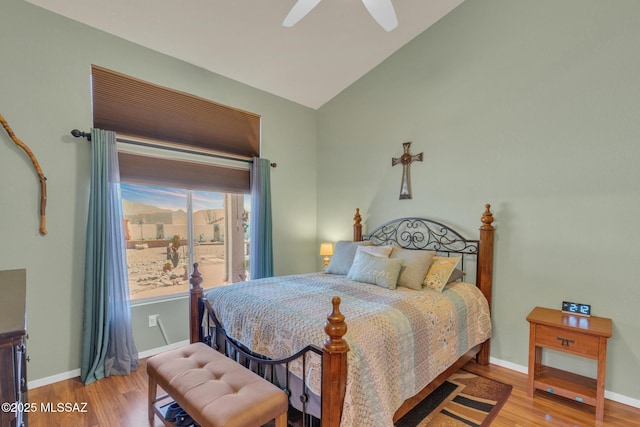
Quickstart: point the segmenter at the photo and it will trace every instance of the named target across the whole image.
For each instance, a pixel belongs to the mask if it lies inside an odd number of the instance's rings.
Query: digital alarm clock
[[[562,303],[562,312],[570,314],[573,314],[585,316],[591,316],[591,306],[588,304],[577,303],[564,301]]]

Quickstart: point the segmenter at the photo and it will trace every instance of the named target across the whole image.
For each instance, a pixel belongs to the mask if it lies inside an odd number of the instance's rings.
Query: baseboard
[[[144,359],[163,352],[172,350],[186,346],[190,343],[189,340],[184,340],[164,346],[144,351],[139,353],[139,359]]]
[[[65,372],[42,378],[30,381],[28,381],[28,389],[31,390],[43,386],[62,381],[75,378],[80,377],[81,373],[81,369],[76,369],[71,371]]]
[[[528,368],[525,366],[519,365],[506,361],[492,357],[490,357],[490,363],[499,366],[515,371],[525,374],[525,375],[528,374]]]
[[[620,394],[605,390],[605,398],[620,403],[637,408],[640,408],[640,399],[637,399],[626,396]]]
[[[605,391],[605,398],[613,401],[637,408],[640,408],[640,399],[637,399],[606,390]],[[525,374],[528,374],[528,367],[526,366],[519,365],[503,360],[490,357],[490,363],[499,366],[515,371]]]
[[[80,377],[81,373],[81,369],[77,369],[34,380],[28,382],[28,389],[31,390],[39,387],[74,378]],[[142,359],[167,351],[183,347],[189,344],[189,340],[179,342],[164,346],[144,351],[139,353],[139,358]]]

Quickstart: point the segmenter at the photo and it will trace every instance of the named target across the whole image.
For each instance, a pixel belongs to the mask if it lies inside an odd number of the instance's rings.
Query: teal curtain
[[[81,379],[86,384],[113,374],[118,375],[126,375],[138,367],[138,355],[132,337],[127,268],[120,191],[119,174],[115,133],[92,128],[91,136],[92,153],[90,195],[85,254],[85,266],[82,352],[81,357]]]
[[[254,158],[251,167],[251,201],[250,224],[250,254],[249,271],[250,279],[257,279],[273,276],[273,255],[272,232],[271,197],[270,180],[270,160],[259,158]]]

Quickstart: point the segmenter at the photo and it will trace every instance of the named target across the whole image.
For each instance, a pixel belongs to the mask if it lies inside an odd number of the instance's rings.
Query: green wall
[[[340,225],[359,207],[369,229],[397,216],[430,216],[456,226],[470,236],[477,236],[484,204],[490,202],[496,218],[495,278],[493,294],[494,332],[491,356],[507,364],[527,366],[528,326],[525,318],[534,306],[559,307],[562,300],[591,303],[594,315],[613,318],[613,336],[609,341],[606,390],[640,400],[640,324],[637,319],[640,290],[633,271],[640,248],[640,167],[640,2],[587,0],[468,0],[319,110],[318,165],[318,241],[351,237]],[[413,141],[413,153],[424,152],[424,162],[411,165],[413,200],[399,200],[401,169],[391,166],[391,158],[400,156],[404,141]],[[594,373],[595,364],[551,354],[546,359],[585,373]]]
[[[90,89],[90,65],[95,64],[149,81],[262,115],[262,154],[279,165],[272,172],[275,271],[278,275],[312,271],[316,268],[316,161],[317,115],[315,111],[104,33],[19,0],[2,0],[0,7],[0,57],[3,61],[0,76],[0,110],[19,138],[32,148],[48,180],[47,220],[48,236],[38,236],[39,184],[30,159],[0,130],[0,241],[0,270],[27,268],[29,380],[33,381],[79,369],[84,263],[84,248],[90,167],[90,144],[69,135],[70,129],[88,130],[92,124]],[[171,342],[187,340],[186,300],[132,309],[134,334],[140,352],[166,344],[158,328],[147,328],[148,314],[159,314]]]

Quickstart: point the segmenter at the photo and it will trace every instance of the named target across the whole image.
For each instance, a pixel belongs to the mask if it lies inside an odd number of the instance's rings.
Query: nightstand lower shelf
[[[570,372],[542,365],[535,375],[534,384],[534,388],[596,407],[597,399],[597,383],[596,379],[583,376]]]

